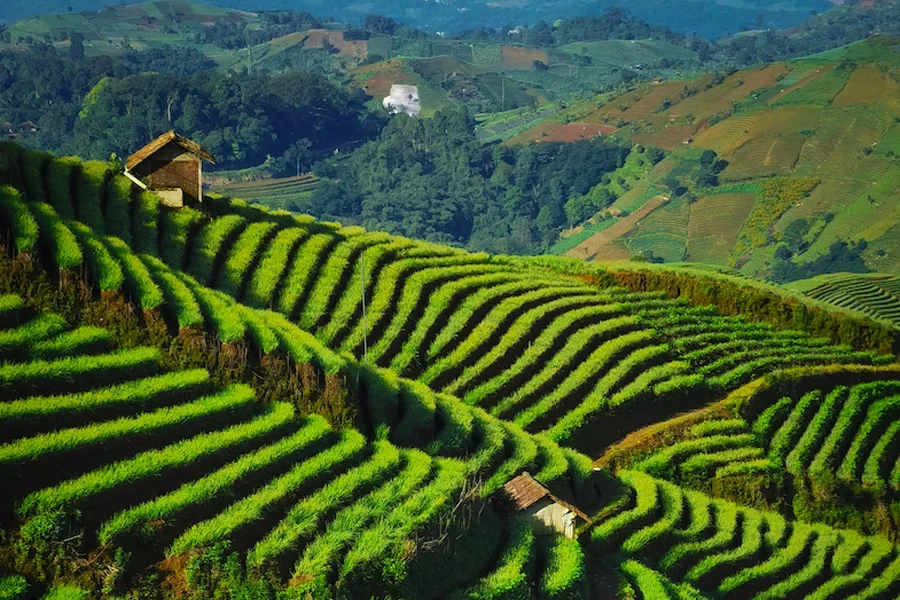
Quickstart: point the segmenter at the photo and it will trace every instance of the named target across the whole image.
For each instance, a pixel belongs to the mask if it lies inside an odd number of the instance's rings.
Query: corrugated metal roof
[[[551,493],[549,489],[536,480],[528,472],[524,472],[506,483],[501,490],[502,502],[507,510],[516,512],[526,510],[543,499],[547,499],[557,504],[564,506],[586,522],[591,520],[583,511],[571,504],[562,500]]]

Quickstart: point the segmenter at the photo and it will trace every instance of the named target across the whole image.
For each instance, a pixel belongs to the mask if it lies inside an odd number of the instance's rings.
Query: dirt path
[[[657,196],[646,202],[643,206],[626,217],[619,219],[616,223],[586,240],[568,252],[565,255],[586,260],[593,258],[602,247],[621,237],[633,229],[640,220],[669,200],[664,196]]]

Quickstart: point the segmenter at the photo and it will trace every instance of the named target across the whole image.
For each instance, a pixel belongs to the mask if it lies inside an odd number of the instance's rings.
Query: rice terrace
[[[840,6],[778,32],[760,17],[757,29],[709,41],[617,12],[493,29],[432,33],[375,13],[346,25],[296,10],[230,10],[174,0],[31,18],[0,29],[0,116],[44,113],[4,121],[0,157],[0,600],[893,600],[900,592],[900,38],[869,34],[800,55],[790,46],[855,31],[845,20],[896,6],[884,1]],[[381,103],[394,87],[422,110],[390,115]],[[66,83],[71,102],[27,87]]]

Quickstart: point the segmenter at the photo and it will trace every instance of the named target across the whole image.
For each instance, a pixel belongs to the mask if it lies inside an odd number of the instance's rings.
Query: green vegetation
[[[197,208],[170,210],[142,194],[128,212],[99,203],[100,234],[75,216],[65,220],[47,204],[8,191],[1,217],[3,292],[0,298],[0,474],[10,489],[0,506],[17,538],[10,555],[35,567],[34,582],[46,585],[50,571],[103,597],[157,585],[152,572],[164,560],[195,597],[213,597],[256,586],[266,594],[295,593],[317,597],[594,597],[598,580],[615,586],[614,596],[697,598],[733,594],[754,597],[830,597],[895,589],[893,549],[900,407],[892,330],[857,313],[842,314],[752,281],[710,270],[632,264],[601,267],[550,257],[532,259],[480,254],[318,221],[214,196]],[[505,484],[527,470],[576,516],[574,539],[548,535],[526,515],[510,516],[500,500]],[[87,552],[95,556],[98,578],[66,575]],[[458,567],[445,581],[425,583],[435,564]],[[98,168],[94,174],[110,190],[120,179]],[[122,240],[116,226],[144,240],[137,249]],[[24,169],[0,172],[6,181],[25,181]],[[87,168],[68,191],[78,197]]]

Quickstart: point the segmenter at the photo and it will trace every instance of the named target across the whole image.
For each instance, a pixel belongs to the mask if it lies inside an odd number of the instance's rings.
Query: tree
[[[283,155],[284,163],[284,167],[291,168],[291,171],[295,171],[298,178],[303,170],[304,171],[308,169],[312,161],[311,142],[305,138],[301,138],[292,144]]]
[[[549,66],[544,62],[537,59],[533,61],[533,65],[536,71],[545,71],[549,70]]]

